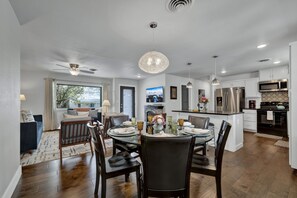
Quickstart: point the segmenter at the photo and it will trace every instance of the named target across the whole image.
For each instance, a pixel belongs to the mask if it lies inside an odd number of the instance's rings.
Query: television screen
[[[159,87],[147,88],[146,91],[146,102],[154,102],[152,103],[159,102],[164,102],[164,100],[163,87],[161,86]]]

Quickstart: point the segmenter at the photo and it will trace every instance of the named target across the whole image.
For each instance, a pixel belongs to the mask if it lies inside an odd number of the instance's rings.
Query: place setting
[[[109,134],[113,136],[133,136],[138,134],[138,131],[134,128],[136,127],[129,126],[131,127],[116,128],[110,129]]]

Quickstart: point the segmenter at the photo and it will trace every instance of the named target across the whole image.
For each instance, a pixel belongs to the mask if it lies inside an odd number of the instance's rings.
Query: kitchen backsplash
[[[262,93],[262,102],[267,102],[276,101],[283,102],[287,102],[289,101],[288,92],[286,91],[282,91],[284,92],[268,92]]]

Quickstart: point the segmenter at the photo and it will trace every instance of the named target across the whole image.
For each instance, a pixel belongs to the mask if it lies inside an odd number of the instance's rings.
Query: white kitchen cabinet
[[[243,125],[244,130],[252,132],[257,132],[257,112],[258,111],[249,109],[245,109],[243,110],[244,114]]]
[[[221,82],[221,88],[225,88],[238,87],[245,87],[245,81],[243,80],[235,80],[233,81],[225,81]]]
[[[258,90],[258,85],[259,79],[257,78],[253,78],[249,79],[246,79],[245,84],[245,96],[246,98],[253,97],[251,98],[257,97],[261,97],[261,95]]]
[[[288,66],[280,66],[282,67],[277,67],[266,69],[260,70],[259,73],[260,81],[266,81],[275,80],[284,79],[288,79],[289,75],[289,71]]]

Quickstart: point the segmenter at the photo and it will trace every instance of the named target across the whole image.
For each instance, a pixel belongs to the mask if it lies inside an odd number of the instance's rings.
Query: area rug
[[[59,137],[59,133],[58,131],[54,131],[52,132],[44,132],[42,136],[41,140],[36,150],[34,150],[30,153],[21,154],[21,165],[24,166],[35,164],[47,161],[59,159],[60,158],[60,154],[58,145]],[[88,144],[81,144],[72,146],[64,147],[63,146],[62,152],[63,158],[74,156],[85,153],[90,152],[91,152],[90,148],[90,144],[86,143]],[[105,142],[107,148],[112,148],[112,139],[106,139]]]
[[[281,147],[289,148],[289,142],[287,141],[281,140],[279,140],[273,145]]]
[[[258,133],[256,133],[255,136],[260,137],[268,138],[272,139],[281,140],[282,138],[283,137],[273,135]]]

